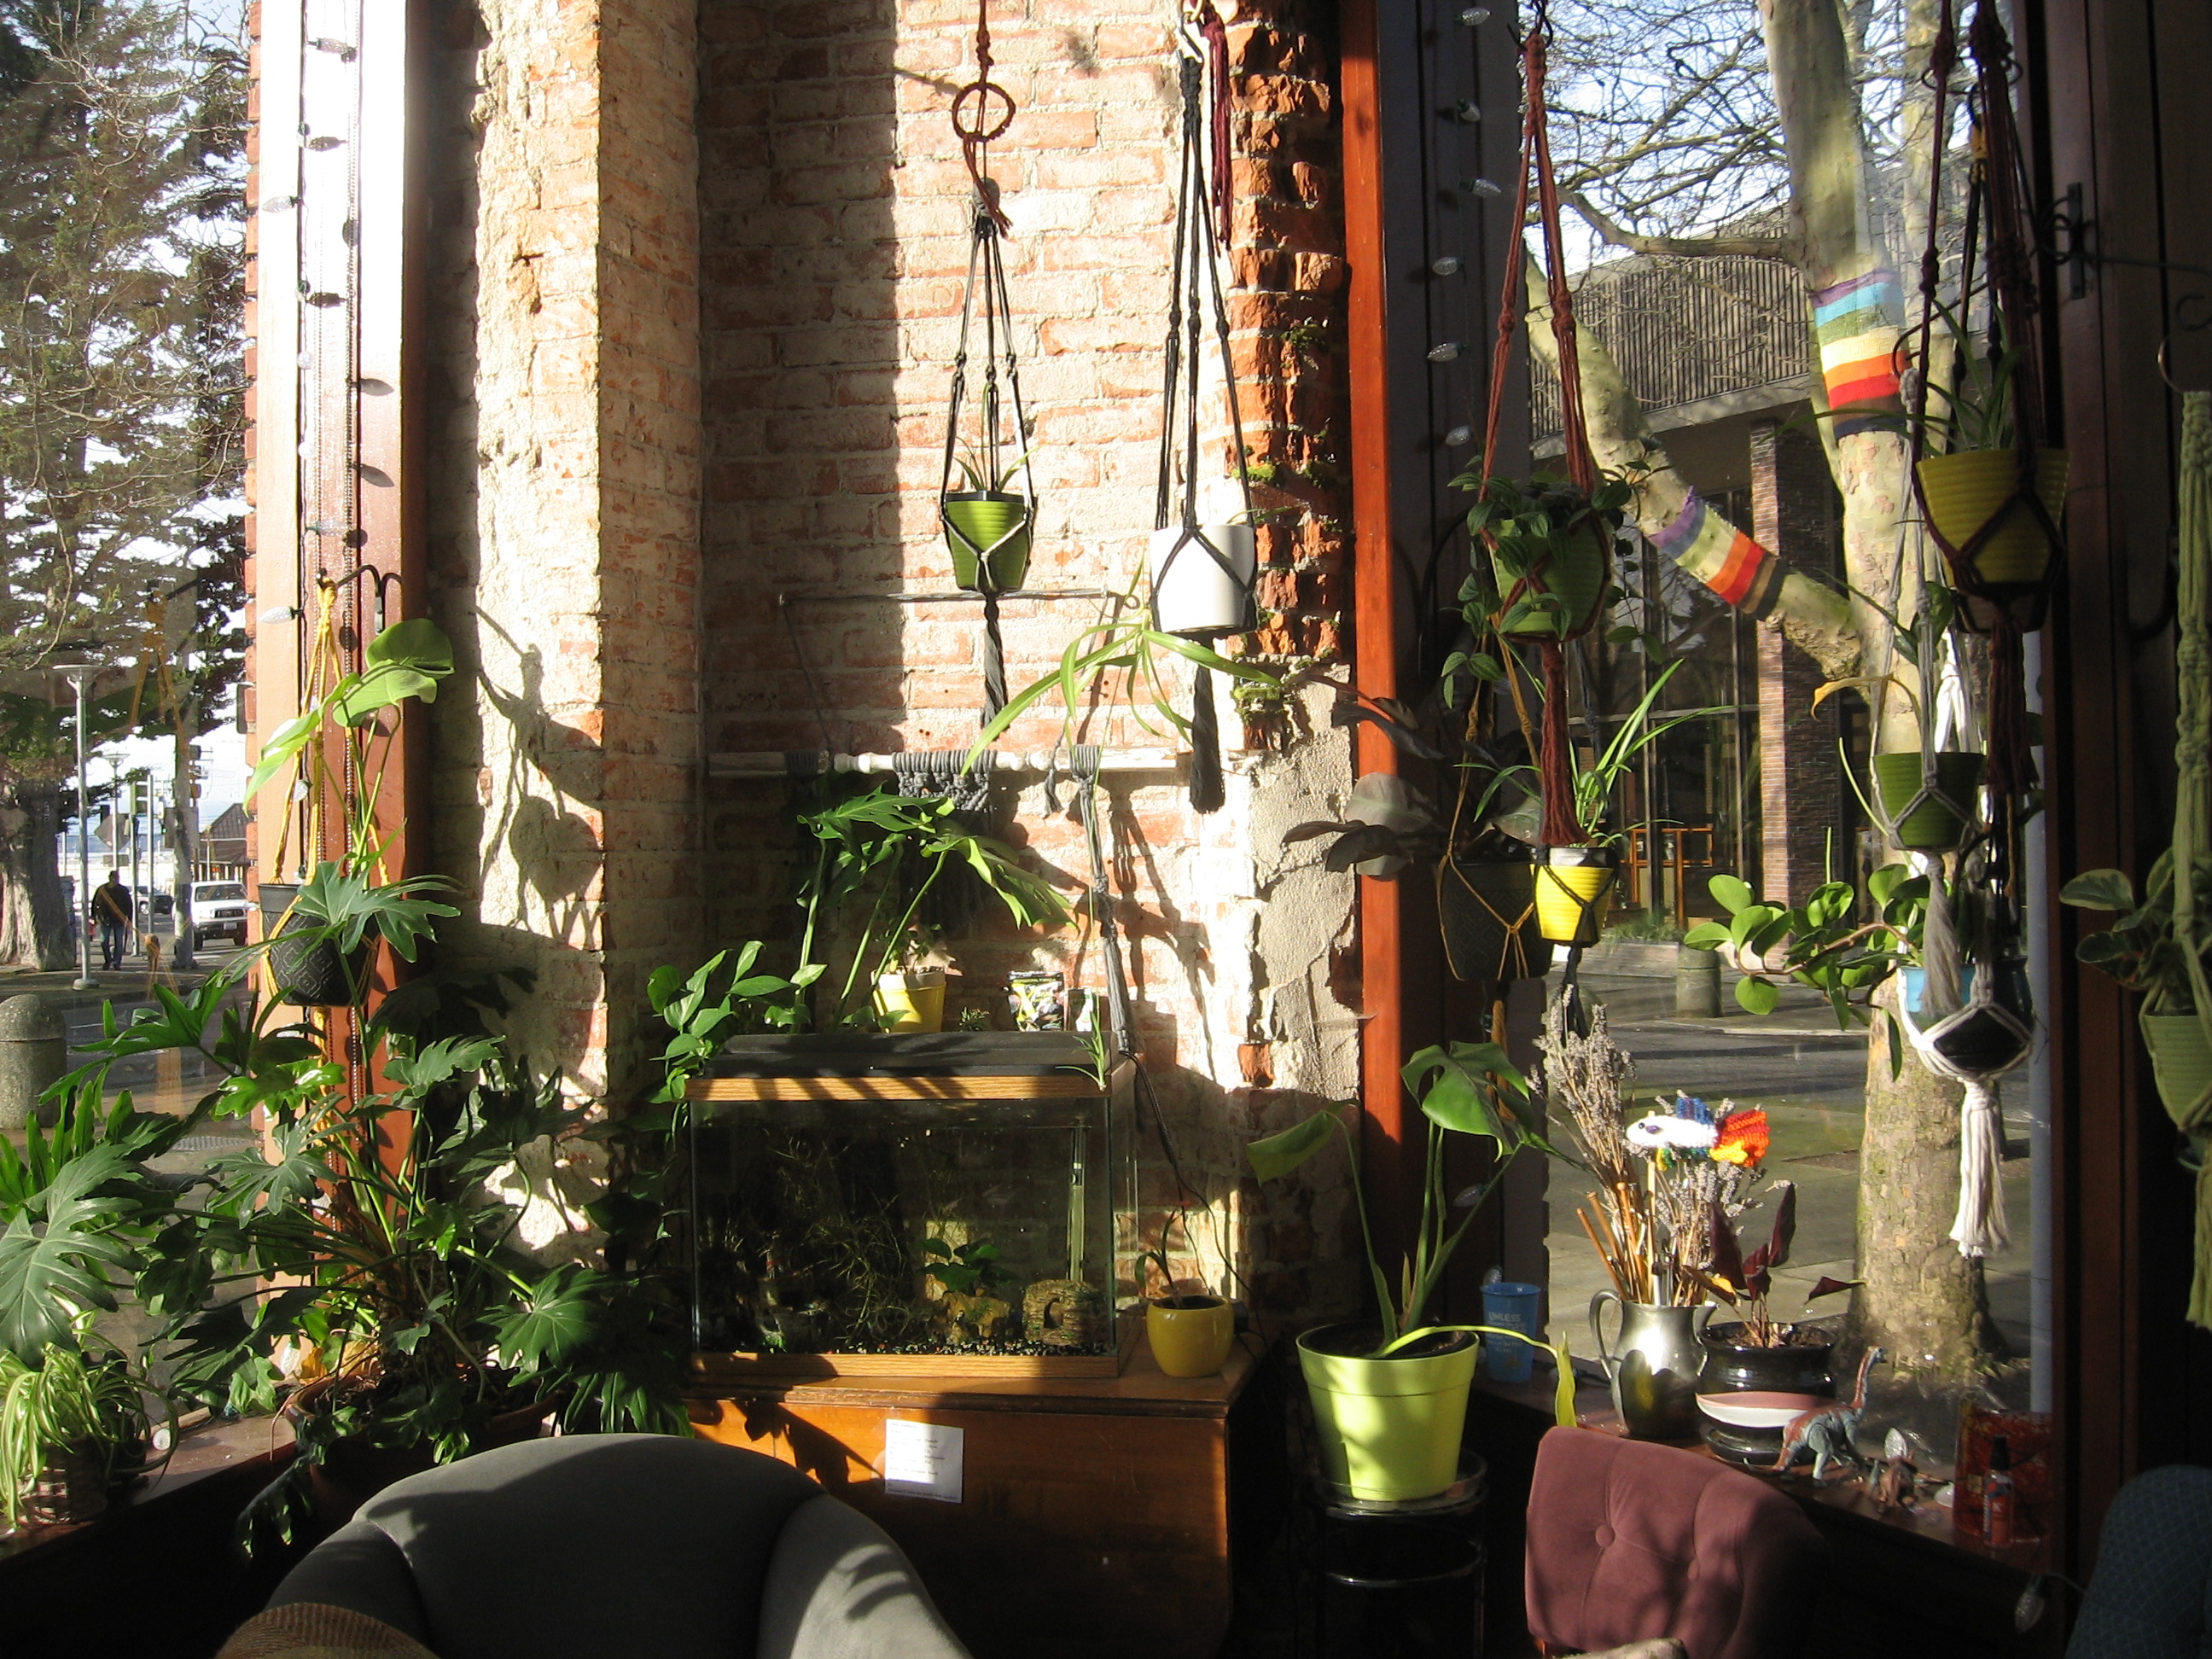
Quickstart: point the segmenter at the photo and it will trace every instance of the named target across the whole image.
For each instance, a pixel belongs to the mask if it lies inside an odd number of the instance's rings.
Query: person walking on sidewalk
[[[119,870],[110,870],[106,882],[93,893],[93,913],[100,930],[103,969],[112,972],[121,969],[130,933],[134,923],[132,895],[119,883]]]

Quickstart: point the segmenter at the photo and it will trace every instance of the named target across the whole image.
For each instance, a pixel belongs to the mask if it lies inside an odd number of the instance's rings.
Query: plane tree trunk
[[[48,970],[64,969],[75,963],[69,908],[58,867],[58,841],[61,826],[63,795],[56,782],[27,781],[0,787],[0,964]]]

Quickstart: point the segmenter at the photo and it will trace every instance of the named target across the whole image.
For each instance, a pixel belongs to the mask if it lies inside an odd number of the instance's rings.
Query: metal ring
[[[954,95],[950,116],[956,135],[967,143],[988,143],[1003,135],[1009,128],[1016,112],[1016,104],[1011,94],[1004,88],[985,79],[962,87]],[[987,130],[981,125],[987,112],[990,99],[994,95],[1004,103],[1004,114]],[[975,106],[972,125],[963,116],[963,110],[972,98]]]

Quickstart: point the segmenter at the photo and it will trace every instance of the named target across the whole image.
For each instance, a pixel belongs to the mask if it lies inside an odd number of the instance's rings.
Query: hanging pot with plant
[[[1155,529],[1149,538],[1147,563],[1155,623],[1162,631],[1192,638],[1211,638],[1245,631],[1253,625],[1251,587],[1256,573],[1256,538],[1250,524],[1211,523]]]
[[[1972,750],[1942,750],[1929,757],[1918,751],[1875,755],[1871,761],[1877,799],[1897,845],[1907,851],[1944,852],[1960,848],[1979,816],[1976,805],[1986,768],[1985,756]]]
[[[1448,967],[1462,981],[1513,981],[1542,977],[1553,966],[1553,940],[1538,926],[1537,870],[1524,849],[1518,857],[1488,860],[1454,860],[1437,866],[1436,887],[1438,914]]]
[[[2033,479],[2024,486],[2021,475],[2031,459],[2010,446],[1929,456],[1915,470],[1927,518],[1942,538],[1954,548],[1973,550],[1970,562],[1977,582],[1988,588],[2042,589],[2057,550],[2051,529],[2063,519],[2069,468],[2069,453],[2045,447],[2032,457]],[[2042,506],[2040,517],[2024,505],[2024,488]]]
[[[1553,943],[1585,948],[1599,942],[1618,883],[1618,855],[1611,847],[1571,846],[1544,848],[1541,861],[1534,870],[1534,895],[1541,937]]]
[[[1034,485],[1024,493],[1007,489],[1018,472],[1028,481],[1030,452],[1026,450],[1011,460],[994,465],[994,454],[960,456],[957,464],[969,487],[943,493],[939,509],[957,586],[967,591],[995,595],[1020,588],[1027,574],[1036,510]]]

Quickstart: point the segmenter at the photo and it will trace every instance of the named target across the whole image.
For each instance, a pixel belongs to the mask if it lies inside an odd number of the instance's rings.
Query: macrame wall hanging
[[[1208,3],[1196,11],[1180,55],[1182,125],[1176,228],[1165,340],[1162,425],[1156,500],[1156,526],[1149,546],[1152,623],[1160,631],[1206,642],[1252,629],[1256,550],[1249,471],[1219,262],[1229,213],[1229,96],[1225,29]],[[1216,337],[1239,509],[1232,518],[1209,520],[1201,506],[1201,414],[1205,324],[1210,318]],[[1188,798],[1194,811],[1210,814],[1224,803],[1212,671],[1198,663],[1193,668]]]
[[[1591,629],[1603,613],[1611,565],[1611,536],[1595,523],[1565,557],[1548,556],[1526,573],[1499,584],[1498,633],[1536,646],[1543,699],[1537,749],[1542,810],[1541,841],[1546,848],[1575,847],[1586,839],[1575,814],[1574,774],[1569,738],[1569,687],[1564,647]],[[1560,379],[1564,457],[1568,479],[1584,495],[1595,495],[1601,483],[1584,414],[1571,294],[1567,280],[1559,204],[1549,149],[1545,89],[1550,25],[1540,0],[1523,42],[1524,115],[1511,225],[1527,223],[1533,174],[1539,224],[1545,254],[1547,289]],[[1500,295],[1486,412],[1482,471],[1485,482],[1496,477],[1503,402],[1526,278],[1522,259],[1508,258]],[[1539,592],[1560,603],[1518,628],[1509,618],[1521,602]]]
[[[988,173],[988,145],[1008,131],[1018,109],[1011,94],[993,81],[988,2],[978,9],[976,78],[956,93],[950,114],[974,188],[971,245],[949,403],[940,484],[940,518],[957,586],[982,595],[984,610],[983,722],[988,724],[1007,701],[998,599],[1025,580],[1036,522],[1036,500],[1000,240],[1012,228],[1001,207],[1000,186]],[[971,341],[981,374],[974,400],[972,434],[962,428],[969,404]]]

